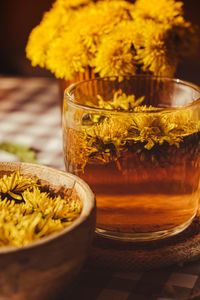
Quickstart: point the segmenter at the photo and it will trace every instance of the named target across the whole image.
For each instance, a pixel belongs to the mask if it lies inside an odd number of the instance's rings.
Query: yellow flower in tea
[[[133,94],[127,95],[118,89],[111,98],[104,100],[103,96],[97,95],[97,104],[86,102],[86,105],[100,108],[101,113],[98,115],[96,111],[83,115],[82,123],[75,129],[66,127],[66,139],[71,141],[64,146],[67,158],[66,162],[69,168],[72,165],[75,171],[83,173],[88,160],[93,163],[98,163],[103,164],[116,161],[128,151],[133,151],[141,156],[141,161],[145,157],[157,164],[156,153],[154,156],[154,150],[157,151],[162,146],[172,146],[177,148],[181,147],[184,137],[198,133],[200,128],[200,122],[195,118],[196,111],[188,107],[184,107],[180,110],[166,109],[159,107],[148,106],[145,102],[145,98],[141,97],[137,99]],[[72,117],[71,124],[73,124],[73,117],[75,114],[70,117]],[[121,112],[119,117],[118,111]],[[122,168],[118,165],[119,170]]]
[[[110,118],[104,118],[106,119],[102,122],[93,126],[89,127],[85,129],[85,135],[86,133],[88,139],[93,138],[99,139],[100,140],[105,144],[118,142],[119,138],[121,140],[125,138],[127,136],[128,132],[128,124],[123,120],[119,120],[118,116]]]
[[[110,101],[106,101],[99,95],[97,95],[98,99],[98,105],[97,107],[99,108],[111,110],[123,111],[127,111],[131,112],[132,111],[142,103],[144,99],[144,97],[141,97],[136,100],[135,97],[135,95],[127,95],[120,90],[118,90],[118,91],[114,93],[113,99]]]
[[[82,171],[83,171],[84,168],[87,162],[85,158],[90,156],[92,154],[97,152],[97,149],[94,144],[90,146],[85,138],[85,134],[83,133],[80,134],[79,132],[70,128],[66,128],[65,130],[65,134],[66,134],[76,150],[75,153],[72,149],[72,148],[68,142],[64,145],[67,155],[70,159],[66,161],[66,165],[67,164],[73,163],[77,170]]]

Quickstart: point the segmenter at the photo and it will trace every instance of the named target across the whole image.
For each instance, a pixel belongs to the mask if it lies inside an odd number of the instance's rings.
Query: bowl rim
[[[40,238],[37,240],[31,242],[26,245],[18,246],[6,246],[0,247],[0,254],[6,254],[14,252],[18,252],[23,251],[43,245],[51,242],[78,228],[81,224],[85,222],[92,212],[96,207],[96,200],[95,195],[87,183],[83,180],[77,176],[66,171],[64,171],[51,167],[45,165],[41,165],[32,163],[18,162],[0,162],[0,170],[3,170],[2,167],[5,166],[14,166],[13,172],[18,169],[23,173],[23,168],[30,167],[38,169],[44,169],[52,173],[55,172],[60,176],[66,177],[77,184],[87,195],[87,201],[83,201],[84,205],[83,206],[80,214],[78,218],[66,227],[60,230],[45,237]]]

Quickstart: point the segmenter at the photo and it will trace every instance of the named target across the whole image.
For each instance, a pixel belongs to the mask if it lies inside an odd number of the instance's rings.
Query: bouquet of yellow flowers
[[[136,0],[133,4],[131,1],[119,0],[56,0],[51,9],[45,13],[40,24],[32,30],[27,44],[26,51],[27,56],[31,61],[33,66],[38,65],[51,71],[58,78],[62,78],[66,80],[73,80],[76,74],[82,72],[84,73],[87,68],[91,68],[95,74],[102,76],[120,76],[133,75],[137,73],[148,73],[161,76],[173,76],[180,60],[187,55],[191,55],[198,43],[196,30],[191,23],[185,20],[183,12],[183,4],[181,1],[167,0],[153,0],[149,1],[143,0]]]

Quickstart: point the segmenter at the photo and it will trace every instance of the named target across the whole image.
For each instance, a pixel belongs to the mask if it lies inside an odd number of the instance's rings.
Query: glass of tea
[[[66,170],[77,175],[85,180],[96,194],[97,208],[97,215],[96,232],[105,237],[127,241],[149,241],[174,235],[184,230],[192,221],[198,211],[200,167],[200,89],[195,85],[177,79],[138,75],[138,76],[119,78],[115,77],[99,78],[80,82],[72,85],[65,90],[63,109],[63,141]]]

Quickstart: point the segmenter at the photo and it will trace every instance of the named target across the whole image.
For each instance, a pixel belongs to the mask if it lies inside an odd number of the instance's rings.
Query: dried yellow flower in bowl
[[[0,292],[0,297],[2,300],[9,299],[13,299],[14,295],[18,299],[54,299],[58,292],[68,285],[81,268],[87,256],[89,247],[91,243],[95,225],[95,198],[92,192],[86,183],[77,177],[71,174],[51,168],[39,165],[24,163],[0,163],[0,247],[0,261],[2,273],[0,276],[0,284],[2,288]]]
[[[19,246],[27,244],[42,237],[49,235],[62,229],[71,224],[75,220],[77,219],[81,212],[81,203],[75,194],[73,197],[73,189],[67,190],[66,195],[62,192],[54,194],[52,190],[50,190],[48,186],[43,187],[38,179],[33,179],[29,177],[23,177],[18,170],[8,175],[4,175],[0,180],[0,208],[1,212],[0,217],[0,246]]]

